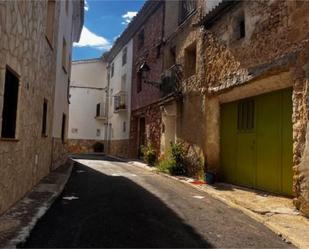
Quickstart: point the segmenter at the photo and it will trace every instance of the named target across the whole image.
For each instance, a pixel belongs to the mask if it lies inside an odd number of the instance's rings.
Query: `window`
[[[113,89],[110,89],[110,99],[109,97],[110,103],[111,108],[113,103],[112,99],[113,93]]]
[[[196,8],[196,0],[180,0],[179,2],[180,6],[179,11],[180,11],[179,16],[179,24],[185,21],[191,13],[193,13]]]
[[[96,117],[99,117],[101,113],[101,105],[99,102],[96,106]]]
[[[122,94],[114,96],[114,110],[117,111],[122,110],[126,110],[126,98],[125,94]]]
[[[76,128],[72,128],[71,130],[72,134],[78,134],[78,129]]]
[[[167,68],[165,69],[167,69],[171,67],[176,64],[176,47],[175,46],[171,47],[168,51],[169,51],[168,55],[166,59],[167,59],[167,63],[166,64]]]
[[[187,78],[193,76],[196,72],[196,42],[185,49],[185,58],[184,69],[185,77]]]
[[[47,15],[46,32],[46,37],[50,46],[53,47],[54,32],[54,28],[55,10],[55,0],[48,0],[47,5]]]
[[[63,37],[63,41],[62,56],[62,66],[66,74],[67,72],[67,44],[65,39]]]
[[[254,100],[250,99],[251,100],[245,100],[238,103],[238,112],[237,127],[238,131],[249,131],[254,129],[254,120],[255,104]]]
[[[111,79],[114,75],[114,63],[112,63],[111,66]]]
[[[69,4],[69,0],[64,0],[65,2],[65,9],[67,16],[68,14]]]
[[[127,48],[126,46],[123,50],[122,55],[122,65],[125,65],[127,62]]]
[[[138,35],[138,47],[140,48],[144,46],[144,42],[145,38],[144,29],[142,29]]]
[[[161,54],[161,44],[159,45],[157,45],[156,50],[156,57],[157,59],[160,58]]]
[[[142,90],[142,76],[140,72],[138,72],[137,75],[137,93],[141,92]]]
[[[126,89],[126,74],[124,74],[121,79],[121,91],[125,91]]]
[[[43,108],[42,124],[42,136],[48,137],[47,136],[47,119],[48,107],[48,103],[46,99],[44,99]]]
[[[63,114],[62,119],[62,126],[61,135],[62,143],[66,142],[65,141],[65,137],[66,133],[65,135],[66,125],[66,116],[67,115]]]
[[[124,120],[123,125],[123,132],[126,132],[126,122]]]
[[[6,68],[5,79],[4,92],[3,103],[2,120],[2,124],[1,137],[4,138],[13,138],[13,140],[16,136],[16,132],[17,112],[18,105],[19,83],[19,79],[13,71],[11,71],[8,67]]]
[[[237,25],[237,29],[238,35],[237,33],[238,39],[241,39],[245,37],[245,19],[243,14],[239,19]]]
[[[101,135],[101,130],[99,129],[97,129],[96,134],[97,137],[100,137]]]

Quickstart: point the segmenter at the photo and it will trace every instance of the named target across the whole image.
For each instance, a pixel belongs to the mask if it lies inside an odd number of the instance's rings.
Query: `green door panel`
[[[234,144],[237,138],[236,134],[237,114],[237,107],[236,103],[232,103],[227,105],[223,105],[221,109],[221,125],[220,129],[221,139],[221,165],[223,173],[223,181],[231,182],[236,183],[236,159],[237,148]]]
[[[282,92],[282,192],[287,194],[292,195],[293,175],[293,171],[292,167],[293,163],[293,155],[292,120],[292,89],[288,89]]]
[[[237,136],[237,164],[236,162],[237,168],[236,172],[237,174],[237,181],[236,183],[243,186],[254,187],[255,185],[255,133],[239,133]]]
[[[256,129],[257,141],[257,162],[256,187],[273,192],[281,192],[281,129],[281,93],[277,92],[271,93],[256,97],[256,107],[257,105],[256,115],[257,125]]]
[[[222,177],[224,181],[277,193],[292,195],[292,160],[293,156],[292,145],[292,89],[285,89],[250,98],[254,101],[254,128],[243,131],[244,120],[249,120],[250,115],[246,115],[244,119],[240,119],[238,111],[239,107],[245,100],[238,101],[221,105],[221,121],[220,125],[221,135],[221,149],[220,156]],[[241,106],[240,113],[244,112],[245,108]],[[250,122],[245,125],[251,124]]]

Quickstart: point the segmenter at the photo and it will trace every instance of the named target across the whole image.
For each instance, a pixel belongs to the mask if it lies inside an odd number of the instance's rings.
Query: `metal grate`
[[[237,127],[238,131],[250,131],[254,129],[254,125],[255,101],[251,99],[249,100],[242,101],[238,103],[238,120]]]

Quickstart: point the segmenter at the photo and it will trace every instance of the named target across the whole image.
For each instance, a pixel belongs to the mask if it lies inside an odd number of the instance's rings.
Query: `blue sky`
[[[146,0],[85,0],[85,20],[84,25],[79,43],[74,44],[73,53],[73,60],[87,59],[100,57],[102,53],[110,48],[115,40],[122,32],[144,3]]]

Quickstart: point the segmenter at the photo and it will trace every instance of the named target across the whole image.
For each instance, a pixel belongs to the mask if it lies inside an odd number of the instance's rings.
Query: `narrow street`
[[[234,209],[191,187],[135,166],[107,158],[102,159],[94,158],[90,160],[79,160],[73,169],[72,175],[64,191],[41,220],[37,224],[26,243],[22,247],[40,248],[73,247],[121,247],[126,248],[143,247],[170,248],[175,247],[190,248],[194,247],[235,248],[279,248],[292,247],[267,228],[239,211]]]

